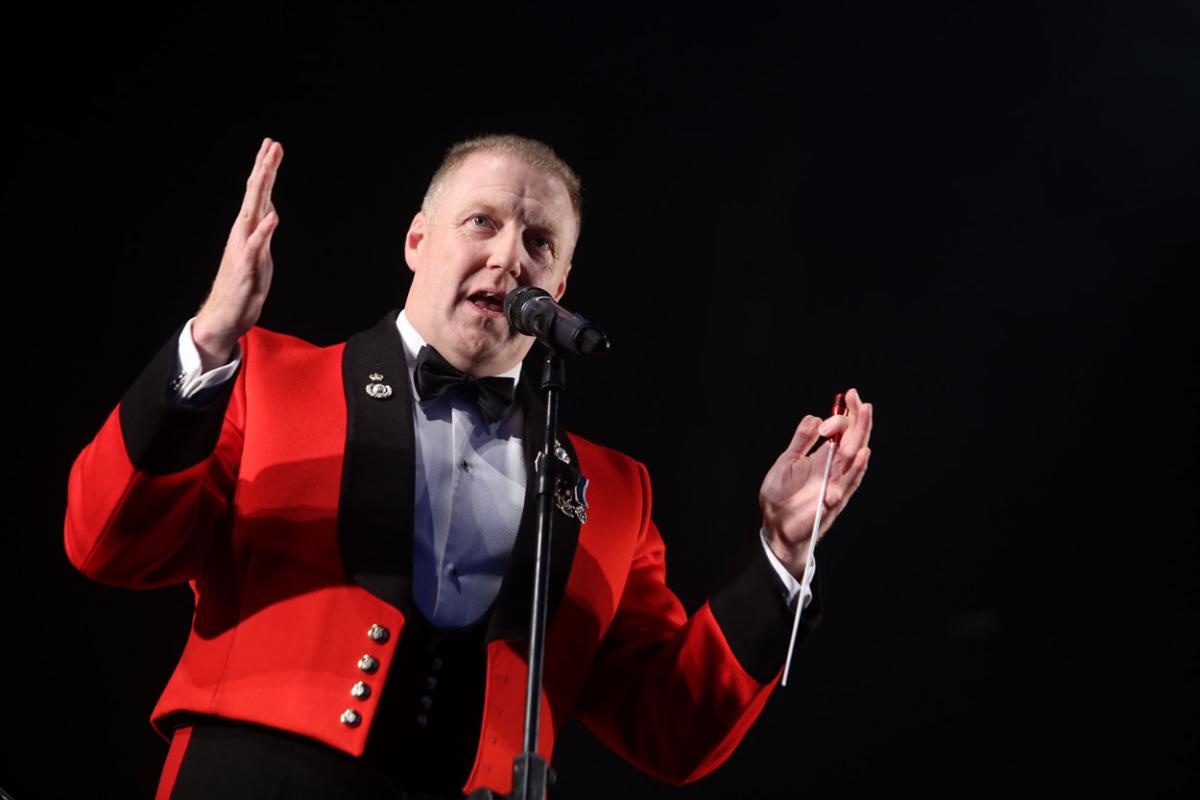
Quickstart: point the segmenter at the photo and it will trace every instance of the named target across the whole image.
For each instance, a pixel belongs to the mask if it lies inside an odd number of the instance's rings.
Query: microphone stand
[[[542,448],[535,458],[537,509],[537,535],[535,553],[533,595],[529,642],[529,667],[526,690],[523,749],[514,759],[512,792],[508,795],[498,795],[509,800],[544,800],[547,787],[554,779],[545,759],[537,753],[540,718],[544,647],[546,628],[551,530],[555,491],[559,483],[561,464],[553,452],[558,426],[558,408],[559,394],[566,386],[564,361],[556,349],[547,344],[540,386],[546,402],[545,436]],[[470,795],[471,800],[492,800],[499,796],[490,790],[480,789]]]

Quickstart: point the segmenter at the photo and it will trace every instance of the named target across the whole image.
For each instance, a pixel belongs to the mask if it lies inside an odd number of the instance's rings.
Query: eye
[[[547,253],[553,253],[553,244],[549,239],[543,236],[534,234],[530,236],[529,240],[533,249]]]
[[[473,215],[470,219],[471,226],[481,227],[490,225],[490,220],[485,215]]]

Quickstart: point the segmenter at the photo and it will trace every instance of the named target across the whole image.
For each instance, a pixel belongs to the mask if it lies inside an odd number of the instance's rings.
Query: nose
[[[492,239],[493,245],[489,253],[487,265],[489,269],[500,269],[512,275],[515,280],[519,280],[525,269],[525,254],[522,234],[517,225],[507,225]]]

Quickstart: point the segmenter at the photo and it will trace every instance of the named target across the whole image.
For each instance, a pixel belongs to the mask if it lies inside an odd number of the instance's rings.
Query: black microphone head
[[[531,336],[538,336],[541,332],[533,329],[525,315],[524,311],[530,303],[546,299],[553,301],[552,296],[544,290],[536,287],[522,287],[509,292],[505,298],[503,306],[505,315],[512,327],[520,333]]]
[[[577,336],[575,342],[576,348],[581,355],[596,357],[606,354],[611,348],[610,342],[604,332],[594,326],[582,329]]]

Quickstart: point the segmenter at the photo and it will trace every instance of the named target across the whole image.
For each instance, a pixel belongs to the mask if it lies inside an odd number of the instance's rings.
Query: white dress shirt
[[[473,401],[453,391],[433,401],[418,401],[413,380],[417,353],[426,343],[401,311],[396,322],[405,350],[413,407],[415,440],[414,551],[413,600],[425,617],[438,627],[466,626],[484,614],[494,601],[507,568],[524,504],[526,473],[523,442],[525,422],[519,403],[506,415],[489,426]],[[191,333],[194,316],[181,331],[178,351],[181,370],[177,398],[202,405],[236,372],[241,356],[240,345],[236,344],[229,363],[205,373]],[[766,556],[787,588],[791,604],[801,595],[805,607],[811,600],[811,581],[815,572],[815,557],[811,559],[802,583],[792,576],[770,549],[763,530],[759,533]],[[500,375],[518,380],[522,364]]]

